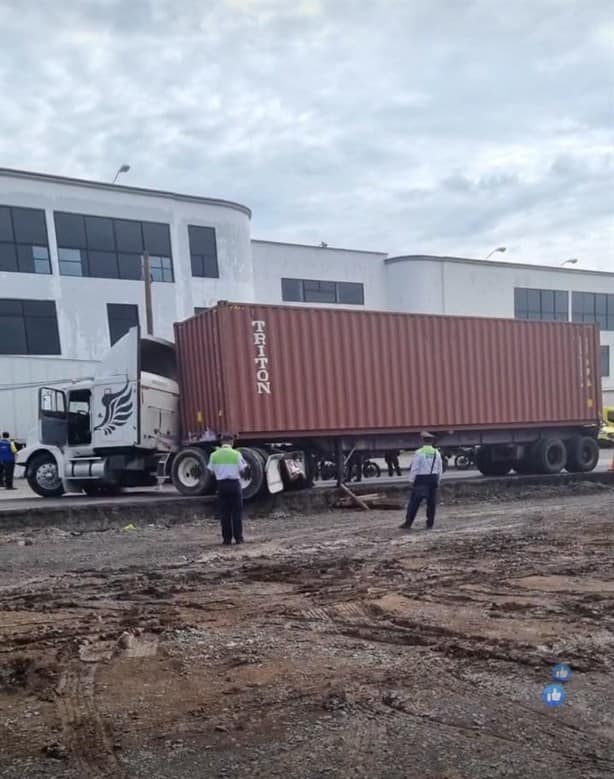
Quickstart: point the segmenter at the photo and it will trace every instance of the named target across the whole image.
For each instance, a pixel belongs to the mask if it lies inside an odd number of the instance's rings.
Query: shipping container
[[[231,431],[243,441],[323,436],[391,434],[423,430],[444,431],[589,426],[598,424],[601,402],[598,329],[595,325],[464,317],[225,303],[175,325],[180,385],[180,416],[185,441]]]

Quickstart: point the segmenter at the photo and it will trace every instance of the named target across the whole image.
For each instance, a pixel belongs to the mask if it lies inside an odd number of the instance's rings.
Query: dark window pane
[[[119,265],[119,277],[123,279],[142,280],[142,256],[139,254],[126,254],[120,253],[118,257]]]
[[[197,254],[191,254],[191,269],[193,277],[202,277],[205,275],[204,270],[204,259],[203,255]]]
[[[0,243],[0,271],[7,271],[16,272],[18,268],[17,265],[17,259],[16,248],[14,244]]]
[[[47,245],[47,236],[45,220],[45,214],[43,210],[26,208],[20,208],[14,207],[12,210],[13,223],[16,242],[20,243],[39,244]]]
[[[170,256],[171,252],[169,227],[167,224],[147,222],[142,222],[143,229],[144,245],[145,249],[152,254]]]
[[[527,306],[529,314],[541,314],[541,300],[540,291],[535,289],[527,289]]]
[[[595,302],[595,311],[597,315],[603,314],[607,314],[607,298],[606,294],[595,294],[594,298]]]
[[[173,280],[171,259],[167,257],[152,256],[150,259],[150,263],[151,277],[153,281],[172,282]]]
[[[217,257],[216,255],[206,254],[208,255],[204,255],[203,260],[204,276],[210,278],[219,278],[219,273]]]
[[[34,273],[34,261],[32,251],[32,247],[27,245],[17,245],[18,267],[19,272],[28,273]]]
[[[0,316],[23,316],[23,303],[21,300],[13,299],[0,299]]]
[[[34,263],[34,273],[50,274],[51,270],[49,256],[49,252],[47,247],[37,246],[31,246]]]
[[[543,313],[554,314],[554,290],[541,290],[541,309]]]
[[[582,321],[583,317],[583,293],[572,292],[572,321],[577,322]]]
[[[302,302],[303,298],[302,291],[302,281],[298,279],[294,279],[282,278],[281,282],[282,288],[282,300],[290,302]]]
[[[210,227],[194,226],[188,226],[190,249],[191,253],[204,255],[213,254],[217,255],[216,238],[215,229]]]
[[[518,318],[526,318],[527,306],[527,290],[524,288],[515,288],[514,292],[514,296],[515,316]]]
[[[610,350],[609,346],[600,346],[601,362],[601,377],[609,377],[610,373]]]
[[[363,284],[359,283],[343,282],[339,282],[337,285],[337,298],[339,303],[347,304],[364,305],[364,289]]]
[[[56,314],[55,301],[37,300],[23,300],[23,312],[26,317],[55,317]]]
[[[111,252],[91,251],[88,254],[88,259],[89,271],[87,275],[100,278],[118,278],[117,254]]]
[[[336,303],[336,287],[335,282],[307,280],[303,280],[303,289],[304,299],[306,302],[327,303]]]
[[[27,346],[24,320],[22,315],[8,316],[0,315],[0,354],[27,354]]]
[[[603,329],[610,330],[614,330],[614,314],[608,314],[606,323],[606,327]]]
[[[115,232],[118,251],[141,253],[143,250],[143,243],[141,223],[139,222],[124,220],[114,220]]]
[[[85,222],[87,241],[89,249],[106,250],[115,250],[115,245],[113,223],[111,219],[107,218],[92,216],[85,216]]]
[[[4,206],[0,206],[0,241],[4,241],[13,242],[14,240],[11,217],[10,208]]]
[[[60,354],[60,348],[58,331],[57,326],[57,319],[55,317],[26,317],[26,333],[28,349],[28,354]]]
[[[79,248],[85,248],[87,244],[84,219],[82,215],[57,212],[54,215],[57,242],[58,247]]]
[[[109,326],[110,340],[112,345],[124,335],[133,327],[138,325],[138,306],[130,304],[107,304],[107,311]]]

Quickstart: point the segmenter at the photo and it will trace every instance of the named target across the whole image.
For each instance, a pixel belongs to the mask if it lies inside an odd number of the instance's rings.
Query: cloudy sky
[[[480,257],[502,244],[508,247],[507,259],[554,263],[577,256],[585,267],[614,268],[614,4],[610,0],[105,0],[0,0],[2,47],[0,54],[0,165],[108,181],[124,160],[133,166],[123,183],[239,200],[253,208],[253,237],[374,249],[398,253],[437,253]]]

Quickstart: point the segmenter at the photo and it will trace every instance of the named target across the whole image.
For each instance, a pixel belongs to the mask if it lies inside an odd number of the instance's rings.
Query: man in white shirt
[[[409,485],[413,487],[407,509],[405,522],[399,527],[406,529],[410,529],[423,499],[427,504],[427,516],[426,529],[432,529],[434,524],[436,509],[437,492],[442,474],[442,459],[440,454],[434,446],[434,436],[427,432],[421,434],[423,446],[415,453],[410,472]]]

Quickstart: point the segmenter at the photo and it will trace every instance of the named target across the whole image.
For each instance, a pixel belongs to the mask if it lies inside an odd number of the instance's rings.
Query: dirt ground
[[[444,508],[436,530],[425,532],[423,517],[410,534],[399,530],[396,512],[342,513],[248,521],[244,547],[221,548],[214,522],[79,534],[52,529],[0,537],[0,777],[135,777],[182,779],[209,777],[385,777],[409,779],[492,779],[496,777],[591,778],[614,776],[614,619],[613,492],[535,501]],[[574,672],[565,705],[555,710],[542,703],[541,694],[556,661],[570,662]]]

